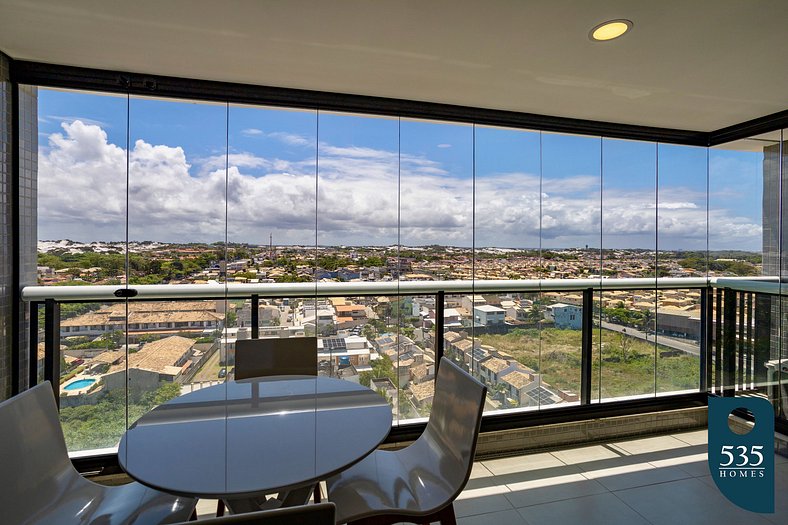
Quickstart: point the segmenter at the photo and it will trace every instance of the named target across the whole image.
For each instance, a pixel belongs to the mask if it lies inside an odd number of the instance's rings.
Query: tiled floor
[[[454,504],[459,525],[593,525],[640,524],[669,525],[788,524],[788,498],[781,496],[788,493],[788,458],[776,454],[776,513],[761,515],[742,510],[727,500],[714,485],[707,466],[706,430],[654,437],[477,462],[466,488]],[[215,505],[207,502],[198,506],[201,515],[215,511]]]

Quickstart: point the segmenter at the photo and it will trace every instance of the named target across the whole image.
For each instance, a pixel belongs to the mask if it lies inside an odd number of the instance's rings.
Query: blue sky
[[[314,244],[316,228],[319,244],[422,244],[473,245],[482,246],[559,248],[581,246],[654,249],[658,230],[661,249],[705,249],[709,229],[711,248],[761,249],[761,154],[537,132],[410,120],[239,106],[179,101],[121,97],[40,89],[39,98],[40,183],[39,239],[118,240],[125,238],[125,216],[128,212],[130,239],[195,242],[224,240],[225,224],[230,241],[264,243],[271,232],[279,244]],[[127,114],[130,134],[129,210],[125,209]],[[711,194],[707,194],[707,170],[711,179]]]

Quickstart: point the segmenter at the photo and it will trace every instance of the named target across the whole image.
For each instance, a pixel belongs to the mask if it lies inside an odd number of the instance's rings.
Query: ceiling
[[[0,0],[0,50],[16,59],[113,70],[417,100],[631,124],[710,131],[788,109],[788,53],[783,46],[788,25],[788,3],[784,0],[633,1],[629,0],[484,0],[307,1],[303,0],[134,0]],[[618,40],[601,43],[589,40],[589,30],[602,21],[624,17],[635,22],[632,31]]]

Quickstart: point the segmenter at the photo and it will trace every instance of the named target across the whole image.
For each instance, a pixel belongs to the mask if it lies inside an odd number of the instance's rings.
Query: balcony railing
[[[31,363],[38,362],[40,333],[43,331],[43,371],[31,366],[30,380],[33,385],[42,376],[58,386],[61,381],[61,355],[60,304],[154,301],[241,300],[249,301],[251,338],[260,337],[259,305],[262,300],[293,298],[313,300],[334,297],[434,297],[434,310],[430,319],[434,336],[425,338],[425,353],[434,364],[445,354],[488,383],[497,398],[489,401],[484,428],[498,428],[549,421],[543,413],[556,420],[604,415],[605,408],[639,411],[701,403],[707,393],[722,395],[763,395],[774,401],[777,420],[784,425],[788,372],[779,334],[781,295],[788,293],[775,279],[644,278],[630,279],[342,282],[241,284],[106,286],[25,286],[21,296],[31,304]],[[546,294],[556,303],[561,294],[570,294],[581,319],[561,334],[567,340],[557,343],[539,340],[539,359],[536,365],[517,369],[549,388],[526,395],[516,388],[516,382],[499,380],[494,368],[487,369],[479,363],[492,355],[513,357],[505,352],[492,354],[476,341],[488,329],[471,318],[455,330],[470,331],[470,351],[446,341],[447,298],[486,294],[539,298]],[[682,333],[667,329],[659,295],[670,290],[693,291],[701,313],[697,327]],[[615,317],[603,306],[624,292],[649,294],[653,299],[652,315],[643,317],[637,326]],[[426,414],[406,410],[403,404],[417,402],[404,400],[392,400],[402,436],[418,432],[423,421],[412,417]],[[615,384],[637,367],[653,367],[653,383]],[[682,372],[695,378],[683,387],[666,380],[679,364]],[[568,352],[551,359],[550,344],[579,347],[579,360]],[[542,334],[542,316],[535,322],[521,324]],[[653,347],[653,357],[639,353],[633,345]],[[543,315],[546,301],[535,301]],[[43,330],[37,313],[43,308]]]

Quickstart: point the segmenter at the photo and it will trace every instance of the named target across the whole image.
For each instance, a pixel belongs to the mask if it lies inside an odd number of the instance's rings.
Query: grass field
[[[654,393],[655,385],[658,392],[697,389],[699,378],[699,357],[684,354],[660,356],[661,352],[670,352],[668,348],[612,331],[596,329],[594,333],[594,356],[592,374],[592,398],[605,398]],[[480,335],[481,343],[511,355],[524,365],[542,374],[543,381],[560,389],[579,393],[581,369],[581,330],[541,329],[516,330],[504,335]]]

